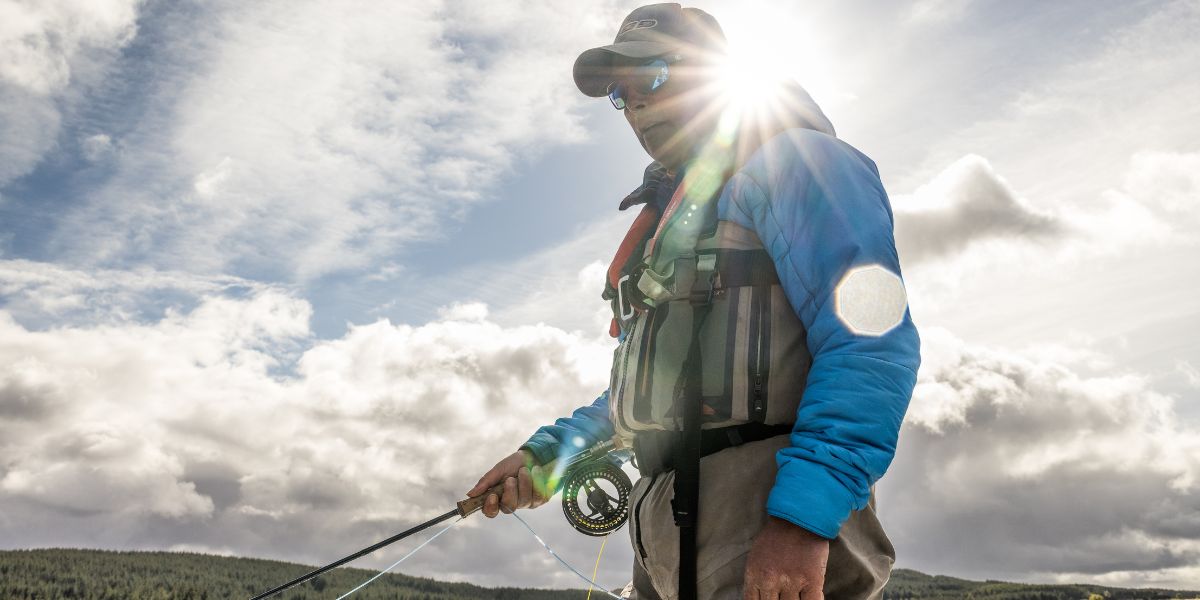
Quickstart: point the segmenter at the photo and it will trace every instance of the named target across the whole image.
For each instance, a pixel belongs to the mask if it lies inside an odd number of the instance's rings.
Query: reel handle
[[[488,496],[494,493],[499,497],[503,497],[504,488],[504,484],[502,481],[478,496],[457,502],[457,509],[460,517],[466,517],[481,509]]]

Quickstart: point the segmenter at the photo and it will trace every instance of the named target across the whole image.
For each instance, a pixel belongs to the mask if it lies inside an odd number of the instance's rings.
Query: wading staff
[[[424,530],[455,516],[466,517],[481,509],[487,497],[494,493],[502,497],[504,490],[504,483],[494,486],[479,496],[458,502],[455,508],[442,515],[437,517],[336,561],[254,597],[250,600],[261,600],[314,578],[321,574]]]

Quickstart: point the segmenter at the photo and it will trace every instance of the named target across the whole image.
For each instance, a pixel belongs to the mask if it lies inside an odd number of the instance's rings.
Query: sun
[[[785,87],[798,83],[817,100],[828,100],[837,96],[831,75],[834,64],[821,47],[820,38],[811,34],[807,24],[789,15],[776,15],[769,19],[749,19],[745,16],[756,11],[748,10],[721,20],[729,43],[729,53],[721,68],[720,79],[727,109],[744,115],[785,109]]]
[[[740,111],[752,110],[757,104],[768,104],[780,94],[783,84],[788,79],[781,70],[782,66],[778,61],[769,61],[753,58],[744,54],[740,56],[730,56],[721,67],[720,79],[723,93],[732,109]]]

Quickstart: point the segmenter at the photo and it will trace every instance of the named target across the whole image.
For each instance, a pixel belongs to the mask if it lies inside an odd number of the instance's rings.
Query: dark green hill
[[[906,569],[895,569],[885,590],[884,600],[956,600],[960,599],[985,600],[1152,600],[1186,598],[1200,598],[1200,592],[1157,589],[1126,589],[1087,584],[1065,584],[1061,585],[1009,583],[989,580],[984,582],[973,581],[944,576],[933,576]]]
[[[47,549],[39,550],[0,551],[0,600],[211,600],[232,598],[244,600],[272,586],[310,571],[311,567],[284,562],[183,553]],[[1125,589],[1083,584],[1057,585],[1029,585],[993,581],[979,582],[943,576],[932,576],[905,569],[896,569],[885,591],[885,600],[944,600],[955,599],[1002,600],[1114,600],[1200,598],[1200,593],[1153,589]],[[390,573],[354,595],[353,600],[584,600],[585,591],[506,588],[485,588],[468,584],[445,582]],[[339,569],[283,594],[285,600],[333,599],[375,574],[368,569]]]
[[[184,553],[47,549],[38,550],[0,551],[0,600],[213,600],[231,598],[245,600],[274,586],[309,572],[313,567],[275,561]],[[505,588],[486,588],[468,584],[443,582],[399,574],[387,574],[352,596],[352,600],[584,600],[585,591]],[[277,596],[286,600],[335,599],[378,572],[342,567]]]

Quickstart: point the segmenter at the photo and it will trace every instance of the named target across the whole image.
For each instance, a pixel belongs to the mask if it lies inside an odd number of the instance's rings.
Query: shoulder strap
[[[642,208],[626,233],[607,271],[606,284],[606,289],[615,288],[622,273],[627,271],[631,261],[641,262],[645,246],[659,219],[658,210],[652,203],[646,203]]]
[[[698,575],[697,558],[697,529],[699,521],[699,504],[702,412],[700,360],[700,333],[701,327],[711,307],[711,303],[697,304],[693,312],[692,335],[680,383],[676,388],[676,414],[682,418],[678,441],[675,445],[675,463],[676,469],[671,503],[674,520],[679,530],[679,545],[678,598],[692,600],[697,598]]]

